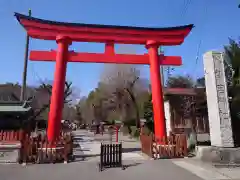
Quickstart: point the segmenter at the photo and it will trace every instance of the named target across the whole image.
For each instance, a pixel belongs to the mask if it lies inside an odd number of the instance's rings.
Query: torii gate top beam
[[[151,40],[155,41],[159,45],[164,45],[169,46],[174,45],[178,45],[182,44],[185,38],[189,33],[193,27],[193,24],[183,26],[164,28],[152,28],[138,27],[122,26],[102,25],[90,24],[74,23],[70,23],[51,21],[27,16],[19,13],[15,13],[16,18],[20,23],[26,30],[29,36],[33,38],[47,40],[56,40],[56,38],[59,34],[65,36],[69,37],[72,41],[83,42],[95,42],[104,43],[108,42],[124,44],[141,44],[145,45],[147,41]]]

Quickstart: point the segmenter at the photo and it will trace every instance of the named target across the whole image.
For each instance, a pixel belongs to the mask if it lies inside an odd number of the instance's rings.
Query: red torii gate
[[[160,73],[160,65],[165,65],[180,66],[182,63],[181,57],[175,56],[166,56],[158,54],[158,47],[162,45],[167,46],[178,45],[182,44],[185,38],[194,26],[192,24],[184,26],[165,28],[150,28],[140,27],[118,26],[103,25],[57,22],[40,19],[27,16],[17,13],[15,15],[20,24],[24,27],[30,37],[38,39],[49,40],[56,40],[58,47],[56,51],[30,51],[30,60],[37,61],[56,61],[54,78],[49,116],[48,125],[48,139],[51,141],[55,139],[59,136],[61,119],[62,114],[65,79],[67,66],[67,62],[81,62],[104,63],[138,64],[150,64],[150,73],[152,92],[152,98],[154,117],[155,137],[166,137],[166,128],[164,110],[163,94]],[[90,42],[105,43],[105,53],[79,53],[67,50],[72,41],[83,42]],[[140,44],[145,45],[148,50],[148,54],[139,55],[125,54],[116,54],[114,51],[114,43],[125,44]]]

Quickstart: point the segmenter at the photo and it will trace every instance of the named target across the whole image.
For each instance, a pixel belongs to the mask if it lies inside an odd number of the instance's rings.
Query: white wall
[[[166,128],[167,134],[168,136],[171,130],[171,126],[170,121],[171,118],[170,107],[169,101],[164,101],[164,107],[166,122]]]

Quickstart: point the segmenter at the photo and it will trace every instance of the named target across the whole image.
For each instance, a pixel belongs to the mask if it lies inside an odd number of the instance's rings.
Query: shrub
[[[196,140],[196,133],[192,132],[189,134],[188,140],[187,138],[188,151],[190,151],[190,152],[194,150],[197,143]]]
[[[153,133],[154,133],[154,124],[153,120],[148,120],[145,125],[146,127],[146,129],[147,127],[149,131]]]

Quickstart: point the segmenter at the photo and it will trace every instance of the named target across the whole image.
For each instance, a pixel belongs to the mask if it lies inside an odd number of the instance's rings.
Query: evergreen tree
[[[83,119],[80,107],[77,105],[76,108],[76,117],[75,118],[79,125],[83,124],[83,122],[84,124]]]
[[[152,121],[153,116],[153,112],[152,107],[153,109],[152,104],[152,96],[153,95],[149,94],[149,98],[147,102],[144,103],[144,119],[146,119],[146,121]]]
[[[144,104],[144,119],[146,119],[146,127],[152,132],[154,132],[154,128],[153,115],[153,111],[152,100],[152,96],[153,95],[149,94],[149,97],[148,102],[147,100]]]

